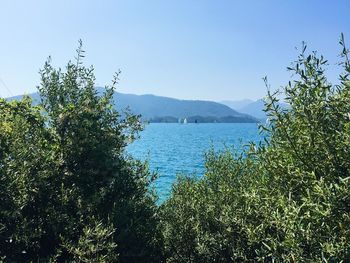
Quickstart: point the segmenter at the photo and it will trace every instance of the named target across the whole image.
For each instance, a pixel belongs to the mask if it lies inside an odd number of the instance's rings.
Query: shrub
[[[251,146],[241,154],[235,154],[229,151],[219,152],[210,151],[207,155],[206,172],[203,178],[196,180],[189,178],[182,178],[174,185],[171,196],[162,206],[165,248],[169,262],[350,262],[350,256],[350,108],[350,67],[347,50],[342,35],[341,40],[344,72],[340,76],[340,84],[333,86],[326,79],[324,67],[328,61],[314,52],[306,56],[306,45],[292,68],[288,68],[298,77],[284,88],[285,100],[291,107],[285,110],[279,107],[279,94],[269,92],[266,101],[266,111],[270,120],[269,124],[261,127],[267,138],[264,144]]]
[[[161,257],[157,209],[155,197],[149,189],[149,185],[153,179],[145,164],[129,157],[125,152],[125,148],[129,142],[136,138],[141,126],[137,116],[126,113],[123,118],[113,107],[114,86],[118,80],[118,74],[114,79],[112,87],[108,87],[100,94],[94,87],[94,79],[93,68],[85,68],[80,60],[84,57],[80,43],[76,63],[69,62],[65,72],[52,68],[50,58],[41,71],[41,84],[38,88],[41,96],[41,103],[37,106],[32,106],[32,100],[27,97],[20,101],[12,101],[0,100],[0,194],[0,256],[9,262],[48,261],[63,262],[67,261],[88,262],[104,261],[109,262],[149,262],[158,261]]]

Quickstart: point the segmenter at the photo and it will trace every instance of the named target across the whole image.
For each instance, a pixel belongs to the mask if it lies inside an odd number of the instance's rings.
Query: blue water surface
[[[153,123],[146,125],[145,130],[141,132],[140,138],[128,146],[127,151],[134,157],[143,160],[149,160],[150,170],[158,173],[158,178],[154,184],[160,200],[164,200],[169,194],[172,184],[178,174],[195,174],[199,176],[203,175],[204,171],[204,154],[212,147],[217,150],[232,146],[239,148],[250,142],[258,142],[262,139],[258,132],[258,125],[251,123],[216,123],[194,124],[160,123]]]

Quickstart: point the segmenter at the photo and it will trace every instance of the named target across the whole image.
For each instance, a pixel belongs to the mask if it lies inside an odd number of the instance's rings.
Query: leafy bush
[[[106,227],[105,228],[101,222],[95,222],[95,224],[91,226],[86,226],[83,230],[83,234],[80,236],[77,244],[63,241],[62,245],[73,257],[74,261],[79,262],[118,262],[118,255],[116,251],[117,244],[113,240],[113,235],[115,231],[112,226]],[[60,255],[58,253],[56,257]]]
[[[157,262],[162,257],[155,197],[149,189],[149,185],[153,179],[145,164],[130,158],[125,152],[125,148],[129,142],[136,138],[141,127],[138,117],[127,113],[123,119],[113,108],[112,101],[114,86],[118,80],[117,74],[111,88],[106,88],[103,94],[98,94],[94,87],[93,67],[87,68],[82,65],[83,51],[79,46],[76,63],[69,62],[65,72],[52,68],[50,58],[41,71],[41,84],[38,88],[41,96],[41,104],[33,107],[31,99],[27,97],[20,101],[12,101],[0,100],[0,258],[10,262],[49,261],[64,262],[68,261],[83,262]]]
[[[126,113],[122,117],[112,106],[113,86],[118,82],[118,74],[114,79],[112,88],[108,88],[101,94],[95,91],[93,69],[82,66],[83,52],[80,45],[76,63],[69,62],[65,72],[53,68],[49,60],[41,71],[42,83],[38,88],[42,99],[39,105],[33,106],[30,98],[9,102],[0,98],[0,260],[10,262],[163,262],[294,262],[350,262],[350,79],[350,64],[347,50],[341,37],[344,72],[340,76],[340,84],[333,86],[326,79],[324,66],[327,62],[314,52],[307,56],[305,46],[291,70],[298,78],[283,89],[289,109],[279,107],[278,93],[267,93],[266,108],[270,122],[261,128],[268,139],[260,145],[251,144],[242,154],[228,150],[220,152],[209,151],[206,156],[206,172],[204,178],[180,177],[173,187],[171,196],[159,209],[155,204],[155,196],[149,188],[153,178],[145,163],[132,159],[125,152],[126,145],[134,139],[142,128],[137,116]]]
[[[297,78],[284,88],[284,93],[290,109],[280,109],[278,101],[278,93],[267,93],[266,108],[270,122],[261,128],[268,138],[264,144],[253,145],[241,155],[226,151],[217,153],[211,150],[207,155],[206,172],[202,179],[180,178],[173,188],[171,197],[162,206],[165,251],[169,262],[350,262],[350,103],[350,65],[343,35],[341,39],[344,72],[340,76],[340,84],[333,86],[326,79],[324,67],[327,62],[315,52],[306,55],[306,45],[291,70]]]

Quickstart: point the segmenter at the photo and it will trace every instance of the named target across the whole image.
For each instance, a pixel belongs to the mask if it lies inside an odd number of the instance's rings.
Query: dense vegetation
[[[260,145],[252,145],[242,152],[225,151],[220,153],[212,150],[207,153],[206,172],[203,178],[181,176],[174,186],[170,198],[158,207],[150,187],[154,177],[148,170],[146,164],[133,159],[125,153],[125,146],[136,137],[141,128],[138,117],[127,113],[122,115],[113,108],[113,88],[106,88],[101,96],[94,87],[93,68],[85,68],[81,63],[83,51],[79,48],[76,63],[69,62],[65,72],[53,69],[49,60],[41,72],[42,82],[39,88],[41,103],[34,107],[30,98],[10,102],[0,99],[0,260],[7,262],[309,262],[350,262],[350,63],[343,36],[340,42],[343,46],[342,55],[344,59],[339,85],[331,85],[326,78],[324,68],[327,62],[314,52],[307,56],[305,47],[292,68],[295,78],[283,90],[290,108],[280,108],[277,93],[268,93],[266,107],[270,122],[261,128],[268,139]],[[112,86],[117,83],[117,75]]]
[[[80,63],[84,52],[79,48],[76,63],[69,62],[65,72],[52,68],[49,59],[41,72],[41,84],[38,88],[42,99],[41,104],[33,107],[29,97],[19,101],[7,102],[4,98],[0,100],[0,231],[0,259],[10,262],[159,262],[161,257],[160,233],[158,227],[158,219],[154,196],[148,188],[153,176],[147,169],[146,165],[130,158],[124,153],[125,145],[134,139],[141,127],[137,116],[127,115],[123,120],[112,107],[113,87],[105,89],[102,95],[98,96],[94,86],[93,68],[86,68]],[[116,76],[113,85],[118,81]]]
[[[344,48],[342,54],[345,60],[343,64],[344,72],[340,75],[341,84],[333,87],[326,79],[324,68],[326,61],[315,53],[307,56],[303,46],[303,51],[292,69],[297,79],[289,84],[283,90],[291,109],[287,110],[279,107],[276,93],[269,93],[266,108],[271,123],[262,128],[270,139],[260,146],[253,145],[242,154],[235,154],[229,151],[218,153],[211,151],[207,154],[206,173],[202,179],[183,177],[174,185],[171,198],[163,204],[163,228],[166,254],[169,262],[350,262],[350,90],[348,50]],[[341,44],[345,45],[342,37]]]

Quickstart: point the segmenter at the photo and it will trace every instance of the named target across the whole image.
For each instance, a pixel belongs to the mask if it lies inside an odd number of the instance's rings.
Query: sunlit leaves
[[[157,211],[154,195],[148,187],[154,178],[144,163],[134,160],[125,153],[125,147],[135,138],[142,127],[137,116],[127,113],[123,119],[113,106],[114,87],[107,87],[102,90],[96,90],[94,86],[95,79],[93,67],[86,68],[83,64],[84,51],[80,42],[75,63],[69,62],[65,70],[55,69],[48,60],[41,71],[41,84],[38,88],[41,96],[41,104],[33,107],[31,100],[25,97],[22,101],[8,102],[0,99],[0,257],[10,262],[109,262],[153,262],[162,259]],[[112,82],[117,85],[118,73]]]
[[[294,79],[285,86],[283,94],[289,106],[286,110],[279,107],[280,91],[271,92],[266,77],[264,80],[268,88],[266,100],[266,111],[269,121],[261,127],[262,133],[267,135],[266,143],[251,148],[240,157],[227,151],[218,153],[212,151],[207,154],[206,171],[205,176],[199,180],[180,179],[173,189],[171,197],[164,205],[165,244],[170,262],[346,262],[350,261],[350,193],[349,189],[350,163],[350,134],[348,113],[350,112],[350,94],[348,58],[343,35],[341,36],[342,54],[345,61],[342,65],[345,72],[340,75],[341,85],[333,86],[327,81],[324,68],[328,61],[316,53],[306,54],[307,48],[303,43],[300,56],[289,69],[294,73]]]

